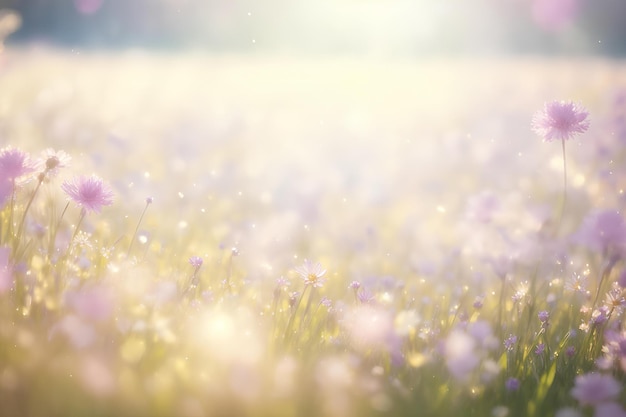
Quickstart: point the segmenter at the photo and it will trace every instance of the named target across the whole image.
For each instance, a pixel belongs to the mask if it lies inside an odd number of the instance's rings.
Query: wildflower
[[[569,291],[586,295],[590,293],[587,289],[587,277],[576,273],[574,273],[571,278],[566,281],[564,288]]]
[[[356,281],[352,281],[349,285],[348,288],[355,290],[355,291],[358,290],[361,286],[360,282],[355,280]]]
[[[547,311],[542,311],[538,313],[538,317],[541,322],[543,323],[547,323],[549,319],[549,312]]]
[[[93,175],[89,177],[81,176],[64,182],[61,187],[71,200],[87,211],[100,212],[102,207],[111,205],[113,201],[113,193],[109,186],[98,177]]]
[[[197,269],[198,269],[202,266],[203,262],[203,260],[201,257],[197,256],[193,256],[189,258],[189,262],[191,266]]]
[[[609,318],[609,310],[607,306],[601,306],[593,311],[591,316],[590,325],[600,325],[606,322]]]
[[[325,296],[320,300],[320,305],[322,305],[328,309],[330,311],[332,308],[332,300]]]
[[[483,307],[484,303],[484,297],[481,296],[477,296],[474,301],[473,304],[474,309],[479,310]]]
[[[597,360],[598,368],[607,370],[611,369],[614,365],[620,366],[622,370],[626,372],[626,332],[624,331],[619,332],[614,330],[607,330],[604,335],[605,339],[605,343],[602,348],[603,356]]]
[[[510,352],[511,351],[512,351],[518,339],[517,336],[511,334],[504,342],[505,349]]]
[[[582,405],[596,405],[611,400],[618,396],[621,390],[621,386],[619,382],[615,380],[612,376],[595,373],[590,373],[577,376],[575,380],[575,386],[569,393]]]
[[[539,343],[536,347],[535,351],[533,352],[537,355],[542,355],[545,350],[545,344],[543,343]]]
[[[0,177],[10,181],[14,181],[19,178],[35,171],[35,166],[31,160],[29,155],[21,150],[10,147],[7,147],[0,150]]]
[[[361,289],[361,290],[357,295],[358,300],[363,304],[370,304],[374,302],[375,300],[375,296],[369,290],[365,289]]]
[[[581,106],[572,102],[558,101],[553,101],[545,104],[543,109],[537,112],[534,116],[531,123],[533,131],[540,136],[546,141],[559,140],[569,140],[579,133],[583,133],[588,130],[590,123],[588,119],[588,112]]]
[[[572,357],[575,355],[576,351],[575,347],[573,346],[568,346],[566,349],[566,356],[571,358]]]
[[[51,176],[55,176],[60,168],[63,168],[69,165],[71,158],[66,152],[62,151],[57,151],[53,149],[49,148],[42,153],[42,158],[44,165],[44,174],[47,174]]]
[[[327,271],[323,268],[319,262],[312,262],[306,259],[305,258],[303,265],[294,269],[300,276],[304,281],[304,285],[310,285],[315,288],[322,287],[325,281],[323,277]]]
[[[505,384],[505,388],[509,391],[516,391],[519,389],[520,385],[520,381],[516,378],[511,377],[506,380]]]
[[[594,417],[626,417],[626,411],[618,403],[612,402],[608,402],[610,403],[606,403],[598,404],[595,408]]]
[[[622,288],[617,287],[613,287],[606,295],[605,303],[610,309],[615,309],[620,312],[626,305],[626,300],[623,294]]]
[[[602,210],[595,211],[587,215],[579,229],[573,236],[575,241],[593,250],[606,255],[620,255],[626,246],[626,223],[621,215],[616,210]]]

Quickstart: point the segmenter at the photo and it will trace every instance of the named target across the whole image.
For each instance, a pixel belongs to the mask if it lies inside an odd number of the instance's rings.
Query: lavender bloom
[[[505,388],[509,391],[517,391],[520,387],[520,381],[516,378],[508,378],[505,383]]]
[[[375,297],[369,290],[365,289],[361,289],[361,290],[357,295],[358,300],[362,303],[365,304],[370,304],[374,302],[375,301]]]
[[[624,249],[626,245],[626,223],[621,215],[616,210],[602,210],[593,212],[587,215],[579,229],[573,236],[575,241],[593,250],[606,254],[610,251],[617,251],[621,253]]]
[[[574,346],[568,346],[566,349],[566,356],[570,357],[570,358],[574,356],[576,352],[576,350]]]
[[[518,339],[517,336],[513,335],[510,335],[504,342],[505,349],[510,352],[511,351],[512,351]]]
[[[360,282],[358,281],[352,281],[349,285],[348,289],[349,288],[354,290],[358,290],[361,286]]]
[[[556,101],[545,103],[543,109],[537,112],[534,116],[531,123],[533,131],[540,136],[547,142],[554,140],[569,140],[579,133],[583,133],[588,130],[590,123],[587,119],[588,113],[584,108],[579,105],[572,102]]]
[[[587,373],[589,374],[580,375],[576,377],[574,388],[569,393],[582,405],[596,405],[613,399],[618,396],[621,390],[621,384],[611,376],[595,373]]]
[[[0,178],[10,181],[14,181],[19,178],[35,171],[35,166],[31,160],[29,155],[21,150],[10,147],[7,147],[0,150]]]
[[[326,271],[319,262],[312,262],[306,259],[305,258],[303,265],[300,266],[294,269],[300,276],[304,280],[304,284],[313,286],[315,288],[322,287],[325,281],[322,277],[325,275]]]
[[[542,355],[545,350],[545,344],[543,343],[539,343],[536,347],[535,352],[533,352],[537,355]]]
[[[71,200],[88,212],[100,212],[103,206],[111,205],[113,201],[113,193],[109,186],[102,181],[103,180],[93,174],[91,177],[80,176],[64,182],[61,187]]]
[[[617,403],[613,402],[598,404],[595,408],[593,417],[626,417],[626,411],[622,407],[622,406]]]
[[[544,323],[548,321],[549,319],[549,312],[547,311],[542,311],[538,313],[538,317],[541,322]]]
[[[197,256],[193,256],[189,258],[189,261],[190,265],[197,269],[198,269],[201,267],[203,263],[203,259],[201,257]]]

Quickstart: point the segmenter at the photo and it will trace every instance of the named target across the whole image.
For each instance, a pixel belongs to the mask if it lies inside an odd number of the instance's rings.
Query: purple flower
[[[201,267],[203,263],[203,259],[201,257],[197,256],[193,256],[189,258],[189,261],[190,265],[197,269],[198,269]]]
[[[549,312],[547,311],[542,311],[538,313],[538,317],[541,322],[544,323],[549,320]]]
[[[355,290],[358,290],[361,286],[360,282],[355,280],[350,283],[348,288]]]
[[[545,350],[545,345],[544,343],[540,343],[536,346],[535,353],[537,355],[542,355]]]
[[[99,177],[93,175],[89,177],[80,176],[64,182],[61,187],[71,200],[87,211],[97,212],[101,211],[102,206],[107,206],[112,204],[113,200],[113,193],[109,186],[102,181]]]
[[[531,10],[533,19],[542,29],[550,31],[558,31],[566,27],[577,15],[580,7],[579,0],[533,0]]]
[[[616,210],[602,210],[595,211],[587,215],[583,221],[578,231],[573,236],[575,241],[593,250],[606,254],[609,250],[622,252],[626,245],[626,223],[621,215]]]
[[[566,352],[566,356],[570,357],[570,358],[574,356],[576,352],[576,350],[574,346],[568,346],[566,349],[565,354]]]
[[[537,112],[533,117],[531,125],[534,132],[545,139],[545,141],[560,140],[569,140],[579,133],[584,133],[589,127],[590,123],[587,119],[588,113],[584,108],[579,105],[572,102],[558,101],[553,101],[545,104],[543,109]]]
[[[28,154],[18,149],[10,147],[7,147],[0,150],[0,178],[2,178],[10,181],[14,181],[19,178],[35,171],[35,167]]]
[[[305,258],[303,265],[300,266],[294,269],[300,276],[304,281],[304,285],[310,285],[314,287],[322,287],[325,281],[322,277],[325,275],[326,271],[319,262],[312,262]]]
[[[617,403],[613,402],[608,402],[610,403],[606,403],[598,404],[595,408],[593,417],[626,417],[626,411],[622,407],[622,406]]]
[[[375,300],[375,296],[368,290],[364,288],[357,294],[357,296],[358,300],[363,304],[369,304],[374,302]]]
[[[505,349],[508,351],[512,351],[518,339],[517,336],[513,335],[510,335],[504,342]]]
[[[596,405],[611,400],[618,396],[621,390],[621,384],[611,376],[595,373],[590,373],[577,376],[575,380],[575,386],[569,393],[582,405]]]
[[[516,378],[508,378],[505,383],[505,388],[509,391],[517,391],[520,387],[520,381]]]

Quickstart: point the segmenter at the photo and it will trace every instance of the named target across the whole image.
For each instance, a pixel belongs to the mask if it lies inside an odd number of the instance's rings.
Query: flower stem
[[[37,185],[30,198],[25,208],[20,221],[17,232],[16,237],[14,241],[14,250],[16,250],[20,240],[24,225],[27,213],[33,202],[35,197],[43,182],[44,176],[42,175],[39,180]]]
[[[141,223],[143,219],[149,205],[150,205],[150,201],[148,199],[137,224],[133,234],[131,238],[127,252],[127,257],[129,256],[137,234]]]
[[[302,292],[298,300],[290,317],[285,331],[284,338],[285,347],[288,346],[296,314],[302,301],[309,286],[307,284]]]
[[[558,221],[555,232],[555,235],[557,235],[560,229],[565,210],[567,198],[567,177],[566,158],[565,143],[565,139],[561,139],[562,144],[563,166],[563,191],[562,196],[561,209]]]

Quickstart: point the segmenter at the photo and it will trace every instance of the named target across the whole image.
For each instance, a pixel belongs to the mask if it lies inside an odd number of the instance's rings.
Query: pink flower
[[[587,118],[588,112],[581,106],[572,102],[554,101],[545,104],[543,109],[537,112],[533,117],[531,125],[534,132],[545,139],[545,141],[560,140],[569,140],[579,133],[583,133],[588,130],[590,123]]]
[[[589,374],[580,375],[576,377],[574,388],[570,392],[573,397],[578,400],[581,405],[596,405],[610,400],[618,396],[621,390],[621,384],[611,376],[595,373],[587,373]]]
[[[531,12],[534,21],[545,30],[558,31],[564,28],[575,18],[579,11],[580,6],[578,0],[533,0]]]
[[[198,269],[202,266],[203,262],[203,260],[201,257],[197,256],[193,256],[189,258],[189,262],[194,268]]]
[[[305,285],[311,285],[314,287],[322,287],[325,281],[322,277],[325,275],[326,271],[319,262],[312,262],[306,259],[305,259],[303,264],[299,267],[295,268],[295,270],[300,276],[304,281]]]
[[[113,193],[109,186],[102,181],[103,180],[93,174],[91,177],[80,176],[64,182],[61,187],[71,200],[87,211],[100,212],[102,207],[111,205],[113,201]]]
[[[626,411],[617,403],[612,402],[600,404],[595,408],[594,417],[626,417]]]
[[[19,178],[35,171],[35,166],[28,154],[18,149],[10,147],[7,147],[0,150],[0,178],[2,178],[10,181],[14,181]]]

